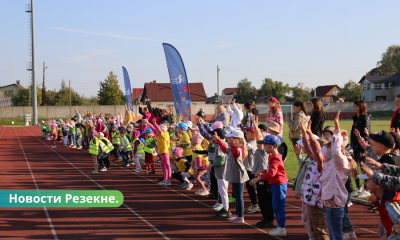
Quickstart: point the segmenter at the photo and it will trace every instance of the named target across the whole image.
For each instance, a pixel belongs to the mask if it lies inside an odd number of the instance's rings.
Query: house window
[[[337,96],[339,93],[339,91],[333,91],[333,95]]]
[[[383,86],[385,90],[388,90],[389,88],[390,83],[384,83],[384,86]]]
[[[375,90],[382,90],[382,83],[375,83],[374,91]]]
[[[363,91],[367,91],[370,90],[371,86],[371,84],[369,83],[363,83]]]

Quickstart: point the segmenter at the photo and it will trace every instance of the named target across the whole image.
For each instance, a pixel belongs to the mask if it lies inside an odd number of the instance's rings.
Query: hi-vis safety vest
[[[46,132],[51,132],[51,127],[52,126],[48,125],[46,127]]]
[[[149,135],[146,139],[144,146],[144,152],[152,154],[154,150],[154,148],[150,148],[146,146],[147,144],[150,145],[150,142],[155,140],[151,137]]]
[[[114,147],[110,141],[106,138],[102,138],[100,142],[101,145],[105,154],[109,153],[110,152],[114,149]],[[102,140],[106,141],[107,144],[105,144]]]
[[[93,138],[90,142],[89,153],[93,155],[98,155],[99,145],[100,140],[96,139],[98,138]]]
[[[139,140],[141,139],[137,138],[133,140],[133,146],[135,145],[136,141],[139,141],[139,143],[136,154],[144,153],[144,144]]]
[[[129,144],[129,140],[125,137],[121,137],[121,142],[123,146],[124,144],[123,149],[123,151],[129,152],[132,151],[132,147],[130,143]],[[125,139],[127,143],[125,147]]]
[[[118,132],[113,132],[111,133],[112,139],[112,144],[116,145],[120,145],[121,144],[120,139],[120,137],[116,137],[117,133]]]

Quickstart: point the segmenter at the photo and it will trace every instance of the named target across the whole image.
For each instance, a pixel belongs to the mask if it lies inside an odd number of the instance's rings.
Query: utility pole
[[[72,106],[71,99],[71,84],[69,79],[69,83],[70,97],[70,106]]]
[[[32,124],[35,125],[37,124],[37,99],[36,78],[36,73],[35,52],[35,44],[34,23],[34,2],[35,1],[31,0],[31,4],[26,4],[26,6],[25,11],[30,14],[29,24],[30,36],[29,36],[31,41],[30,43],[30,47],[29,51],[32,58],[30,63],[28,63],[27,70],[31,72],[32,84],[31,88],[32,96],[31,104],[32,102],[32,111],[33,113]]]
[[[217,64],[217,89],[218,103],[220,102],[219,87],[219,72],[220,70]]]
[[[49,67],[45,67],[45,62],[43,62],[43,79],[42,94],[42,101],[41,106],[45,106],[46,104],[46,96],[45,81],[45,69]]]

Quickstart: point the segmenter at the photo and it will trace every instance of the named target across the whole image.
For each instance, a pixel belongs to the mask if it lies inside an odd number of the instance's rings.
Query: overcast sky
[[[122,66],[126,67],[130,76],[132,87],[141,88],[146,81],[169,82],[169,78],[162,43],[166,42],[176,46],[185,64],[189,82],[203,82],[207,95],[213,95],[217,88],[216,65],[220,67],[220,90],[229,87],[236,87],[238,81],[247,77],[258,89],[266,76],[293,86],[302,81],[310,88],[322,85],[337,84],[341,86],[350,79],[359,81],[364,74],[375,66],[388,46],[400,43],[399,15],[400,1],[367,1],[361,0],[347,1],[191,1],[145,1],[121,0],[105,1],[75,0],[65,1],[35,0],[36,75],[39,83],[43,80],[43,62],[46,61],[46,89],[59,89],[62,79],[71,80],[72,87],[85,96],[96,95],[99,88],[98,82],[105,79],[110,70],[115,72],[123,90]],[[0,0],[0,85],[7,85],[19,80],[27,87],[29,75],[25,63],[30,61],[28,54],[28,15],[24,9],[29,0]]]

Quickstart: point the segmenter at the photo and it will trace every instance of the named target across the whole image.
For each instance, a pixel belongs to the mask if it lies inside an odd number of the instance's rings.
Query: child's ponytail
[[[354,179],[358,179],[359,172],[358,167],[358,165],[354,159],[350,157],[348,157],[348,159],[351,169],[351,174]]]

